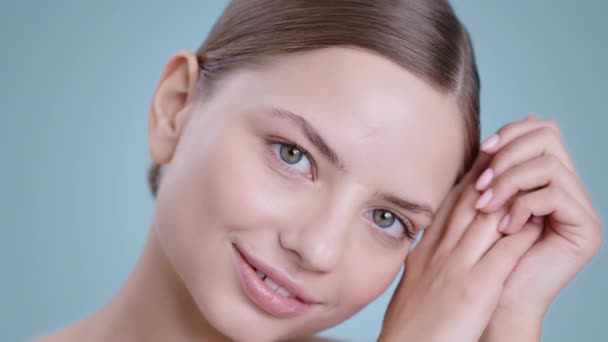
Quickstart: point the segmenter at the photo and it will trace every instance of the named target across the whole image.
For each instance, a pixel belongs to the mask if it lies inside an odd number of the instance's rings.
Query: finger
[[[523,120],[512,122],[501,127],[498,131],[487,138],[480,144],[480,150],[489,154],[493,154],[500,149],[500,148],[519,136],[539,127],[543,127],[544,123],[539,120],[533,115],[529,115]]]
[[[475,190],[473,185],[469,184],[461,194],[458,199],[453,205],[449,214],[448,218],[444,220],[444,225],[442,234],[437,240],[435,247],[434,245],[435,254],[440,255],[445,255],[450,253],[458,243],[467,229],[480,213],[474,207],[475,202],[479,199],[479,193]]]
[[[489,154],[493,154],[517,138],[534,130],[544,127],[552,129],[557,136],[561,136],[561,132],[559,126],[556,121],[550,120],[539,120],[534,116],[532,115],[523,120],[510,123],[503,126],[494,134],[486,139],[480,146],[480,150]]]
[[[504,284],[522,256],[528,251],[541,235],[542,229],[540,225],[532,223],[526,223],[522,230],[515,234],[506,236],[497,241],[492,247],[479,261],[475,266],[475,270],[497,283]]]
[[[490,156],[484,153],[480,153],[474,165],[456,188],[460,192],[458,196],[453,199],[447,209],[447,214],[441,224],[442,226],[441,233],[437,238],[433,250],[440,252],[437,254],[446,253],[452,250],[461,238],[463,234],[474,219],[478,213],[474,208],[474,203],[479,199],[479,193],[474,189],[473,182],[482,170],[488,166],[491,159]]]
[[[509,169],[494,179],[486,192],[491,192],[491,198],[485,203],[476,203],[476,208],[485,212],[492,212],[503,206],[515,195],[520,192],[532,190],[546,186],[551,183],[565,190],[570,196],[574,198],[587,210],[590,215],[593,215],[594,210],[588,195],[578,177],[571,172],[562,162],[561,160],[550,154],[545,154],[517,165]]]
[[[535,113],[532,113],[528,115],[525,119],[526,120],[532,120],[530,121],[538,120],[538,119]]]
[[[574,173],[575,173],[573,164],[560,136],[556,135],[552,128],[542,127],[523,134],[502,147],[495,155],[489,166],[496,176],[514,166],[538,156],[545,154],[550,154],[555,156],[561,160],[564,165]]]
[[[463,231],[470,223],[478,212],[472,207],[480,194],[473,188],[472,183],[489,164],[491,157],[484,153],[480,153],[471,169],[455,187],[450,192],[441,205],[430,227],[424,230],[424,234],[416,249],[419,250],[436,250],[440,241],[453,238],[450,236],[456,236],[455,241],[458,241]],[[460,232],[450,232],[457,227],[463,227]]]
[[[510,211],[510,221],[502,231],[507,235],[517,230],[521,227],[529,220],[531,216],[547,216],[552,232],[557,234],[572,244],[576,250],[582,251],[586,249],[589,242],[595,238],[599,225],[588,215],[586,210],[581,205],[558,186],[552,185],[536,191],[528,193],[519,197],[514,201]]]
[[[454,248],[454,253],[455,257],[464,262],[468,266],[474,266],[482,257],[502,236],[498,229],[501,219],[507,214],[507,208],[503,209],[493,213],[479,213],[463,234],[458,244]]]

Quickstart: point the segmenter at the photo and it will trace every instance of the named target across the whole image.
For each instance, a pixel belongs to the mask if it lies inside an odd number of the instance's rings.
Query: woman
[[[233,0],[197,53],[179,52],[167,63],[151,103],[148,128],[151,155],[155,163],[149,176],[157,205],[146,248],[126,286],[104,308],[76,325],[41,340],[46,341],[256,341],[303,340],[350,317],[384,291],[406,261],[407,270],[389,306],[379,338],[383,341],[463,341],[538,340],[543,314],[557,293],[599,249],[600,220],[577,176],[554,123],[532,117],[506,126],[479,147],[479,80],[469,36],[446,1],[342,0]],[[423,228],[425,237],[408,257],[408,251]]]

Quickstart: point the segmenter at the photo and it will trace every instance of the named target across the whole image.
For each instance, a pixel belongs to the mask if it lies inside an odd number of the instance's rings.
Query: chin
[[[188,280],[186,285],[203,317],[221,334],[233,341],[277,341],[311,336],[327,328],[330,322],[338,323],[337,317],[328,318],[328,307],[322,304],[303,307],[301,303],[293,303],[294,299],[277,298],[276,294],[269,295],[269,290],[250,264],[242,256],[233,242],[226,242],[215,246],[216,258],[201,258],[209,262],[199,265],[197,276]],[[282,282],[281,275],[277,275],[277,282]],[[261,265],[259,269],[264,269],[268,265]],[[303,297],[311,300],[304,292]],[[288,288],[294,285],[284,284]],[[272,269],[267,271],[272,275]],[[297,289],[293,293],[299,293]]]
[[[243,308],[243,303],[233,303],[237,305],[222,304],[218,303],[221,307],[211,307],[201,310],[206,318],[210,325],[214,327],[218,332],[232,341],[255,342],[263,342],[281,340],[285,338],[277,331],[277,327],[265,325],[258,315],[254,314]]]
[[[297,335],[294,330],[297,329],[297,323],[289,319],[282,319],[271,316],[261,309],[247,297],[240,285],[237,272],[234,268],[229,269],[223,269],[220,277],[224,279],[219,282],[217,276],[213,279],[200,279],[204,283],[200,283],[190,291],[200,312],[207,322],[221,334],[232,341],[257,342],[277,341],[287,339]]]

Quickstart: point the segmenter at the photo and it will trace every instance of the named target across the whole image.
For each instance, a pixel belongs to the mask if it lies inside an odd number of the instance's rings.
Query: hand
[[[601,227],[599,215],[593,208],[590,197],[577,175],[572,162],[563,144],[559,128],[555,122],[538,120],[529,116],[526,120],[509,124],[500,129],[496,135],[488,139],[481,149],[493,156],[488,169],[478,180],[476,188],[484,193],[477,206],[483,213],[492,213],[510,206],[510,212],[503,220],[501,228],[504,234],[517,233],[530,219],[544,226],[544,234],[523,256],[507,280],[496,310],[483,336],[488,340],[499,340],[498,336],[512,340],[515,324],[520,332],[528,329],[527,324],[535,324],[539,326],[535,340],[539,338],[542,319],[549,305],[566,285],[599,250],[601,242]]]
[[[488,164],[489,156],[479,158],[473,168],[451,192],[442,205],[436,217],[417,247],[411,252],[406,261],[406,270],[392,298],[385,315],[379,342],[402,341],[478,341],[499,301],[504,283],[521,257],[541,234],[541,225],[527,224],[518,232],[504,237],[498,231],[499,222],[506,213],[506,209],[500,209],[488,214],[478,212],[473,206],[479,198],[479,193],[474,187],[474,181]]]

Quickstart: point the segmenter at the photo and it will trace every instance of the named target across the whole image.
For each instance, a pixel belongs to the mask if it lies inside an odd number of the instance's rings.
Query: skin
[[[239,70],[216,84],[210,97],[205,98],[207,89],[197,87],[199,71],[194,54],[181,51],[169,61],[153,98],[149,123],[150,148],[153,159],[164,166],[151,233],[144,254],[127,285],[105,309],[63,334],[73,339],[86,335],[88,340],[221,340],[219,334],[238,341],[266,341],[304,338],[347,319],[382,293],[395,278],[413,241],[405,237],[399,222],[383,229],[372,218],[374,209],[389,210],[402,219],[404,225],[411,225],[412,235],[429,225],[433,218],[425,213],[402,209],[376,194],[386,192],[436,211],[454,183],[464,155],[463,122],[455,97],[439,92],[397,64],[372,53],[349,48],[331,48],[275,58],[261,67]],[[246,247],[253,254],[298,281],[321,301],[304,315],[281,320],[265,313],[245,295],[233,264],[233,242]],[[293,112],[309,122],[341,159],[336,166],[306,136],[297,125],[273,109]],[[296,144],[307,152],[313,169],[285,164],[271,147],[275,141]]]
[[[369,215],[375,208],[396,212],[416,231],[428,227],[420,244],[406,260],[407,271],[388,306],[380,341],[464,341],[539,340],[543,313],[557,294],[597,251],[601,240],[599,218],[572,167],[554,122],[531,119],[507,125],[497,133],[498,142],[484,149],[474,168],[457,187],[452,187],[464,152],[462,118],[455,98],[437,91],[401,67],[369,52],[346,48],[333,48],[276,58],[261,68],[242,70],[227,77],[212,90],[197,88],[199,69],[192,52],[180,52],[167,65],[152,102],[149,124],[150,151],[155,162],[165,165],[151,232],[144,253],[124,289],[104,308],[79,324],[49,337],[46,341],[89,340],[176,340],[310,340],[307,336],[344,320],[382,293],[397,275],[412,242],[404,237],[388,238],[400,229],[382,229]],[[323,302],[301,317],[280,320],[265,313],[244,295],[233,265],[232,243],[246,246],[253,254],[298,281]],[[291,121],[272,108],[295,113],[310,122],[341,160],[336,166]],[[272,148],[277,141],[294,143],[306,150],[314,168],[286,166]],[[436,214],[433,219],[419,212],[403,211],[374,194],[385,191],[429,207]],[[495,194],[488,204],[478,205],[488,188]],[[481,183],[482,171],[490,168],[494,176]],[[510,215],[502,232],[505,215]]]
[[[599,216],[576,173],[562,140],[558,125],[554,121],[537,119],[531,115],[525,120],[506,125],[482,145],[482,152],[475,166],[460,185],[453,190],[433,225],[439,225],[446,229],[431,229],[406,262],[408,275],[402,279],[389,305],[380,341],[426,340],[431,341],[540,341],[543,316],[561,289],[598,253],[602,240]]]
[[[590,196],[578,175],[566,147],[558,124],[551,120],[539,120],[533,115],[524,120],[506,125],[496,133],[496,143],[484,144],[481,148],[493,158],[485,173],[492,173],[492,178],[487,182],[476,181],[476,189],[484,193],[492,192],[493,196],[485,205],[475,205],[480,211],[486,213],[495,212],[508,203],[509,209],[508,219],[502,229],[503,234],[511,235],[520,232],[525,221],[532,217],[538,217],[538,223],[543,229],[543,234],[522,257],[504,284],[500,300],[482,339],[486,341],[506,341],[508,336],[521,340],[540,341],[542,321],[549,306],[559,293],[592,258],[598,254],[602,244],[602,226],[599,214],[594,207]]]

